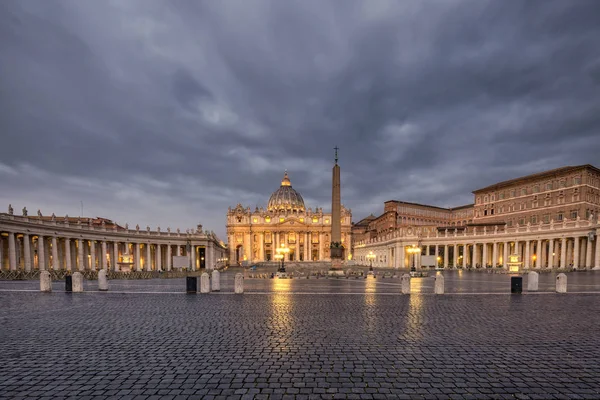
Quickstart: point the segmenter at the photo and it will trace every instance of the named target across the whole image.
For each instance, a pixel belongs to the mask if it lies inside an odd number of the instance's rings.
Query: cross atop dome
[[[291,182],[288,176],[287,170],[286,168],[284,175],[284,177],[281,183],[281,186],[291,186]]]
[[[335,154],[335,164],[337,164],[338,160],[338,153],[339,147],[338,149],[337,144],[335,148],[334,146]]]

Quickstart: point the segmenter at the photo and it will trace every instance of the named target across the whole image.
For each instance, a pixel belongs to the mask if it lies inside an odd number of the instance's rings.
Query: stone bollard
[[[538,291],[539,281],[539,275],[536,271],[532,271],[528,273],[528,279],[527,290],[530,291]]]
[[[79,272],[74,272],[72,276],[72,291],[75,293],[84,291],[83,286],[83,275]]]
[[[562,273],[561,273],[557,275],[556,280],[556,292],[559,293],[567,293],[567,278],[566,274]]]
[[[401,278],[401,290],[402,294],[410,294],[410,279],[411,279],[409,274],[403,274]]]
[[[52,290],[52,283],[50,275],[51,274],[47,271],[42,271],[40,274],[40,291],[45,292],[51,292]]]
[[[108,291],[108,283],[106,270],[102,269],[98,272],[98,287],[99,291]]]
[[[444,277],[442,274],[438,274],[435,278],[434,291],[435,294],[444,294]]]
[[[204,272],[201,276],[200,289],[200,293],[209,293],[210,291],[210,281],[208,273]]]
[[[244,279],[242,274],[241,273],[237,273],[235,277],[234,289],[236,294],[242,294],[244,291]]]
[[[211,289],[212,291],[219,292],[220,290],[220,272],[217,270],[213,270],[212,274]]]

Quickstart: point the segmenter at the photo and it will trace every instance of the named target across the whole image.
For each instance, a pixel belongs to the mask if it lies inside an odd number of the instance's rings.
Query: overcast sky
[[[4,213],[10,202],[19,215],[24,205],[32,213],[80,216],[82,200],[85,216],[100,216],[124,223],[186,229],[201,223],[225,240],[225,216],[229,205],[265,206],[271,193],[277,189],[286,168],[294,188],[302,194],[308,207],[330,209],[333,146],[339,145],[342,171],[342,203],[352,209],[354,222],[371,213],[381,214],[384,200],[396,199],[452,208],[473,202],[471,191],[507,179],[562,166],[590,163],[600,167],[600,0],[516,1],[319,1],[48,0],[0,0],[0,205]]]

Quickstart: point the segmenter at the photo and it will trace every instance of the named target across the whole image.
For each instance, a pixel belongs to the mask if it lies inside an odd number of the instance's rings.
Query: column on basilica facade
[[[468,250],[468,246],[466,243],[462,245],[463,250],[463,254],[462,265],[463,269],[466,269],[467,267]]]
[[[115,272],[120,270],[118,263],[119,263],[119,242],[115,241],[113,243],[113,249],[112,264],[112,268]],[[101,258],[106,258],[106,254],[101,254]],[[125,246],[127,245],[126,243]]]
[[[587,241],[585,237],[581,237],[580,240],[580,264],[582,264],[582,267],[587,268],[586,261]]]
[[[318,259],[319,261],[323,261],[324,257],[323,250],[323,233],[321,232],[318,233],[319,237],[318,254]]]
[[[17,270],[17,266],[16,249],[15,235],[13,232],[9,232],[9,267],[11,271]]]
[[[523,264],[525,269],[529,269],[530,267],[530,257],[531,243],[528,239],[525,243],[525,257],[524,264]]]
[[[459,255],[458,254],[458,244],[455,243],[453,247],[453,264],[452,262],[453,268],[457,268],[458,264]]]
[[[497,263],[498,257],[498,244],[497,242],[493,242],[492,249],[492,259],[491,266],[495,268]]]
[[[542,258],[541,253],[542,247],[542,243],[541,239],[538,239],[537,242],[536,250],[535,255],[536,253],[535,268],[537,269],[541,267]]]
[[[591,269],[593,267],[592,262],[592,257],[593,241],[592,241],[588,238],[585,239],[586,243],[586,267],[587,269]]]
[[[572,265],[573,263],[573,241],[569,238],[567,238],[567,242],[566,261],[567,265]]]
[[[145,265],[145,270],[147,271],[151,271],[152,269],[152,262],[151,249],[151,245],[150,243],[146,243],[145,246],[146,250]]]
[[[473,245],[472,267],[475,268],[479,262],[478,257],[479,259],[477,242],[474,242]]]
[[[93,271],[97,269],[96,266],[96,258],[97,254],[94,240],[90,240],[89,247],[90,245],[90,269]]]
[[[508,241],[504,241],[502,247],[503,261],[502,263],[503,269],[508,269],[509,243]]]
[[[554,250],[554,239],[549,239],[548,250],[548,257],[547,255],[548,261],[548,268],[553,268],[554,266],[554,254],[553,256]]]

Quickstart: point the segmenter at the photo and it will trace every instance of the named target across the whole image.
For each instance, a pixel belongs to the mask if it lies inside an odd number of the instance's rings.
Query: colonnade
[[[413,264],[417,267],[422,265],[422,256],[434,256],[436,266],[447,268],[476,268],[487,267],[508,268],[511,256],[517,255],[521,269],[553,268],[600,269],[600,242],[598,235],[600,228],[582,229],[570,232],[557,232],[557,236],[536,234],[524,235],[510,235],[508,231],[501,234],[447,236],[420,238],[413,240],[400,236],[373,241],[355,246],[354,258],[358,264],[369,265],[369,261],[366,256],[370,252],[374,253],[373,266],[382,267],[410,268]],[[411,247],[420,249],[414,255],[408,252]]]

